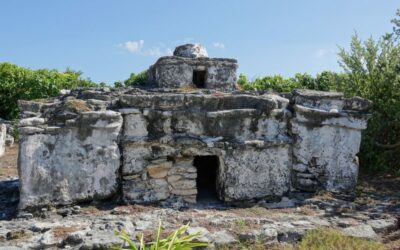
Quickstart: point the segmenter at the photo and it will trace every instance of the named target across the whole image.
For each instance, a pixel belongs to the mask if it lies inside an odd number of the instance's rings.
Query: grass
[[[23,229],[19,230],[17,230],[8,232],[6,235],[7,240],[22,240],[28,238],[32,236],[32,233]]]
[[[282,250],[278,248],[276,248],[266,247],[265,243],[263,242],[248,243],[246,242],[239,242],[238,245],[234,246],[231,246],[217,247],[216,250],[263,250],[267,249],[272,250]]]
[[[53,233],[53,234],[56,239],[60,240],[65,238],[70,234],[74,232],[78,231],[82,229],[81,227],[71,226],[58,226],[52,229]]]
[[[81,100],[68,100],[66,103],[66,105],[67,109],[71,110],[71,111],[79,113],[83,112],[87,112],[92,110],[87,104],[85,101]]]
[[[39,99],[35,99],[31,100],[34,102],[43,103],[50,103],[54,101],[54,98],[37,98]]]
[[[306,235],[298,245],[294,247],[287,248],[287,249],[298,250],[361,250],[383,250],[385,249],[384,245],[380,243],[364,239],[347,236],[344,235],[338,231],[333,229],[317,229],[309,232]]]
[[[177,91],[181,93],[188,93],[197,92],[199,90],[195,85],[191,84],[192,85],[186,85],[178,88]]]
[[[246,226],[246,221],[243,219],[241,218],[234,221],[235,226],[236,226],[242,229]]]

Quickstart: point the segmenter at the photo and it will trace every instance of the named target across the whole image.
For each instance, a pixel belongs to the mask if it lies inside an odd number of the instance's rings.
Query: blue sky
[[[259,76],[278,74],[289,77],[298,72],[304,72],[315,74],[324,70],[339,71],[337,52],[337,46],[348,47],[351,36],[356,30],[362,39],[372,36],[376,38],[391,29],[390,19],[394,17],[396,9],[400,7],[400,2],[392,0],[313,0],[282,0],[278,1],[256,0],[252,1],[224,0],[193,1],[185,0],[157,0],[153,1],[115,0],[84,1],[80,0],[59,1],[49,0],[0,0],[0,62],[8,62],[33,69],[44,68],[63,70],[68,67],[85,72],[84,76],[98,82],[104,81],[110,83],[127,78],[131,72],[139,72],[148,68],[159,56],[169,54],[177,45],[190,42],[203,44],[211,57],[230,57],[237,58],[240,66],[238,72],[247,74],[252,78]]]

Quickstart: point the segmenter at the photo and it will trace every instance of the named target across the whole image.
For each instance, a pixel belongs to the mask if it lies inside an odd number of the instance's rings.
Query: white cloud
[[[226,46],[222,43],[218,42],[214,42],[213,45],[214,47],[220,49],[224,49],[225,47]]]
[[[321,49],[316,50],[314,54],[316,58],[320,59],[335,53],[333,49],[325,49],[321,48]]]
[[[166,55],[171,56],[173,55],[173,50],[171,48],[167,48],[166,51]]]
[[[146,54],[150,55],[151,56],[161,56],[162,53],[161,52],[160,48],[151,48],[153,49],[149,49]]]
[[[145,56],[156,56],[158,57],[163,56],[172,55],[173,53],[172,49],[170,48],[163,49],[162,47],[155,47],[148,49],[144,49],[144,40],[139,40],[135,41],[128,41],[120,44],[117,46],[133,54]]]
[[[130,53],[135,54],[140,54],[144,45],[144,40],[139,40],[137,41],[128,41],[124,43],[119,45],[121,47],[129,51]]]
[[[173,53],[171,48],[168,48],[164,50],[158,47],[156,47],[145,51],[143,54],[145,55],[152,56],[158,56],[156,57],[172,55]]]

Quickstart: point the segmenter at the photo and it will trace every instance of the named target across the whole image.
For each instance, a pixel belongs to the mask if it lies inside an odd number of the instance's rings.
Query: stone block
[[[124,136],[127,137],[144,137],[148,135],[147,126],[148,125],[147,121],[142,114],[132,113],[134,114],[131,114],[125,115],[124,120]]]
[[[120,164],[120,155],[117,140],[122,124],[122,117],[117,113],[110,111],[81,114],[77,123],[85,125],[77,127],[65,128],[57,134],[36,134],[22,137],[20,143],[19,175],[20,179],[20,199],[19,208],[22,209],[47,205],[70,204],[81,201],[99,200],[108,198],[116,193],[118,185],[118,171]]]
[[[263,150],[242,150],[236,149],[229,152],[225,157],[224,162],[225,166],[220,169],[220,175],[217,180],[223,188],[222,193],[223,199],[228,200],[243,200],[257,198],[262,198],[270,196],[281,196],[289,191],[290,175],[291,164],[290,147],[288,145],[267,148]]]
[[[371,220],[367,221],[367,224],[371,226],[376,233],[387,233],[396,230],[399,222],[398,219],[394,218],[390,218],[386,219],[381,219]]]
[[[150,147],[148,145],[138,144],[128,144],[123,146],[123,158],[122,175],[128,175],[141,173],[146,167],[148,163],[147,159],[150,159],[152,155],[152,151]]]
[[[171,189],[171,193],[179,196],[187,196],[196,195],[197,193],[197,189],[193,188],[195,189]]]
[[[170,183],[178,181],[178,180],[182,179],[182,176],[180,175],[171,175],[167,177],[167,181]]]
[[[354,237],[361,238],[373,239],[377,237],[377,236],[373,229],[370,225],[364,224],[360,224],[362,225],[354,226],[343,229],[343,233],[346,235]]]
[[[151,178],[163,178],[167,176],[169,170],[172,166],[172,162],[165,162],[163,163],[155,164],[147,166],[147,170],[148,174]]]
[[[194,180],[178,180],[180,181],[173,182],[169,182],[171,186],[175,189],[191,189],[196,188],[196,181]]]

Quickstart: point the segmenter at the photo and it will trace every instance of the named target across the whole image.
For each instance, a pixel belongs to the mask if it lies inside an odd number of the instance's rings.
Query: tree
[[[250,84],[251,84],[246,75],[245,75],[241,73],[239,76],[238,82],[237,82],[240,87],[244,89],[249,89],[251,88]]]
[[[400,37],[400,9],[398,9],[396,13],[396,17],[390,21],[392,22],[394,26],[393,27],[393,33],[396,37],[396,39],[399,39]]]
[[[81,79],[82,72],[69,69],[61,73],[55,70],[39,69],[41,70],[32,70],[24,68],[8,63],[0,63],[0,117],[7,119],[14,119],[18,117],[19,113],[17,104],[18,100],[28,100],[51,97],[59,95],[61,89],[71,89],[79,87],[92,87],[97,85],[88,79]]]
[[[339,55],[341,59],[339,63],[347,75],[341,90],[348,96],[352,96],[357,95],[373,101],[374,105],[371,118],[367,129],[363,134],[360,159],[363,165],[373,170],[393,170],[400,174],[400,47],[398,38],[399,22],[395,21],[395,25],[393,33],[385,34],[377,42],[370,38],[363,43],[356,33],[352,38],[349,52],[340,47]],[[397,14],[398,19],[400,15],[400,12],[398,9]]]
[[[138,74],[132,73],[128,79],[123,82],[124,84],[124,86],[129,86],[144,85],[147,81],[147,70],[139,73]]]

